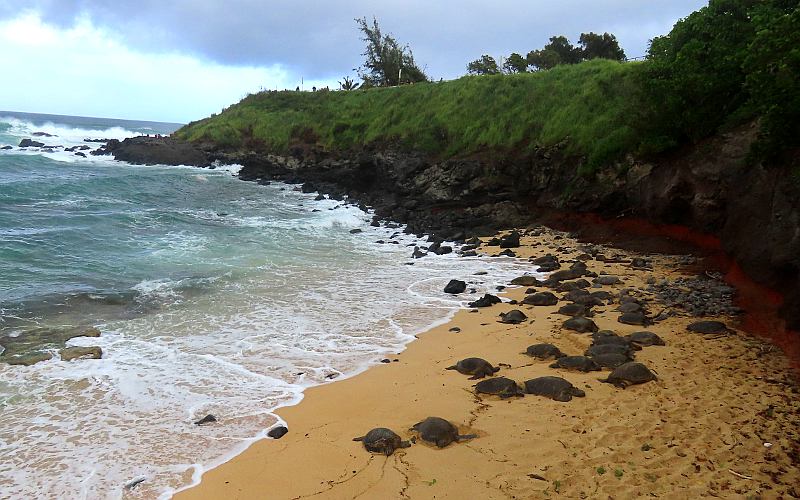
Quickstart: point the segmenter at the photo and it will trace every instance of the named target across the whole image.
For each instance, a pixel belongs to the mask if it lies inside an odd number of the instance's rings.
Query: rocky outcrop
[[[544,210],[589,213],[615,218],[639,218],[657,223],[682,225],[718,237],[722,247],[755,281],[770,286],[785,296],[784,314],[791,328],[800,330],[800,182],[788,167],[749,165],[745,158],[758,128],[754,125],[718,136],[653,161],[627,160],[593,172],[586,172],[583,158],[568,154],[565,144],[522,151],[487,151],[467,157],[440,159],[389,145],[375,146],[347,152],[331,152],[298,138],[285,156],[249,151],[219,152],[168,139],[136,138],[117,143],[111,141],[105,149],[119,159],[131,162],[208,165],[212,160],[241,164],[240,179],[265,183],[274,180],[301,184],[304,192],[320,191],[336,199],[348,198],[375,210],[376,218],[406,223],[409,233],[432,233],[448,240],[462,240],[474,234],[487,234],[496,229],[526,225],[538,219]]]
[[[104,146],[92,152],[93,155],[113,155],[116,160],[137,164],[152,165],[162,164],[167,165],[182,165],[202,167],[208,167],[212,163],[207,153],[187,142],[167,137],[154,137],[140,136],[119,141],[113,139],[108,141]]]
[[[23,148],[24,147],[44,147],[45,145],[44,143],[36,141],[34,141],[30,139],[22,139],[19,144],[19,147]]]

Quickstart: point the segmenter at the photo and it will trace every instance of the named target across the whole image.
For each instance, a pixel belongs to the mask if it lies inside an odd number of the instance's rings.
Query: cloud
[[[17,110],[72,113],[150,119],[188,120],[205,116],[260,88],[294,88],[303,78],[307,87],[333,85],[362,62],[363,45],[354,18],[376,16],[384,30],[412,47],[416,60],[434,78],[455,78],[465,73],[467,63],[485,53],[499,58],[514,51],[524,54],[545,44],[550,36],[564,34],[575,42],[581,32],[614,32],[629,57],[644,55],[650,38],[666,33],[677,20],[707,3],[703,0],[561,0],[557,2],[541,0],[381,0],[299,0],[295,2],[255,0],[28,0],[22,12],[18,0],[0,0],[0,38],[6,75],[0,106]]]
[[[265,67],[245,66],[228,66],[175,52],[145,53],[128,48],[106,29],[97,28],[87,16],[80,17],[70,28],[59,28],[46,24],[36,13],[24,13],[18,17],[0,23],[0,46],[4,47],[2,62],[4,69],[3,91],[0,95],[0,109],[35,112],[183,122],[204,117],[261,88],[294,88],[296,81],[281,64],[273,64]]]
[[[71,25],[76,16],[89,16],[97,25],[109,27],[119,34],[127,45],[149,51],[176,50],[231,65],[269,66],[278,62],[291,71],[308,78],[327,79],[343,76],[360,63],[362,48],[354,18],[376,16],[385,29],[412,46],[419,61],[427,63],[429,71],[436,77],[453,78],[463,73],[467,62],[485,53],[500,55],[514,51],[523,53],[542,46],[551,35],[565,34],[575,41],[581,32],[615,32],[629,55],[643,56],[650,38],[667,32],[678,18],[683,17],[705,4],[704,0],[560,0],[556,2],[541,0],[384,0],[377,2],[366,0],[301,0],[292,2],[255,0],[136,0],[30,0],[27,4],[41,12],[45,21],[65,27]],[[10,0],[0,0],[0,15],[15,13]]]

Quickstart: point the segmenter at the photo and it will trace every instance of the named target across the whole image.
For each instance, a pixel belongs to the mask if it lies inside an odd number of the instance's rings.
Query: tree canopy
[[[481,58],[471,62],[467,65],[468,74],[473,75],[478,75],[497,74],[501,72],[496,61],[494,58],[488,55],[482,55]]]
[[[366,58],[363,64],[359,69],[359,74],[363,80],[363,86],[393,86],[402,84],[420,82],[429,80],[423,70],[416,65],[411,48],[407,45],[402,45],[390,34],[383,34],[376,19],[369,23],[366,18],[355,19],[366,46],[365,52],[361,54]]]

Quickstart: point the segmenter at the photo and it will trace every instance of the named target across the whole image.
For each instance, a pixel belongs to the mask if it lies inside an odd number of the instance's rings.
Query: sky
[[[305,91],[315,86],[336,88],[344,76],[354,77],[364,49],[354,18],[377,18],[382,30],[410,46],[419,65],[434,79],[454,79],[465,74],[467,63],[487,53],[498,59],[515,51],[521,54],[543,46],[552,35],[565,35],[575,43],[582,32],[614,33],[629,58],[645,55],[650,38],[667,33],[676,21],[708,3],[704,0],[404,0],[371,1],[363,0],[134,0],[0,0],[0,110],[176,122],[200,119],[262,89],[293,89],[302,84]]]

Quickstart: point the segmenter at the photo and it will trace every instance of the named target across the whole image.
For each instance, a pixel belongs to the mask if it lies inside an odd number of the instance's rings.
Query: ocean
[[[180,125],[172,124],[0,112],[0,149],[0,181],[0,343],[54,357],[27,367],[6,364],[13,351],[0,352],[0,498],[168,498],[173,492],[198,481],[203,471],[233,457],[280,422],[273,410],[301,401],[304,388],[351,376],[397,352],[418,333],[449,319],[459,307],[525,271],[523,264],[508,258],[461,258],[453,254],[410,260],[416,237],[403,234],[402,227],[370,227],[371,214],[331,199],[318,200],[286,184],[261,185],[236,179],[236,165],[221,165],[214,169],[130,165],[107,157],[81,156],[64,148],[100,145],[83,140],[171,132]],[[103,358],[63,361],[57,356],[65,338],[96,327],[100,337],[73,337],[66,346],[100,346]],[[466,279],[472,292],[456,298],[441,291],[451,278]],[[17,148],[25,137],[61,148]],[[193,422],[210,413],[218,422],[197,427]]]

